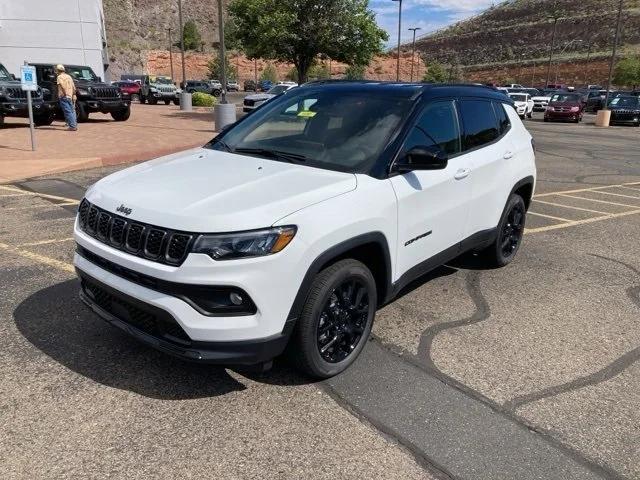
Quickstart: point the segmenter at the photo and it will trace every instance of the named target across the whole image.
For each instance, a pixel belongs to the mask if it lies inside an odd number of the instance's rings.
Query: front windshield
[[[625,107],[634,107],[638,106],[639,100],[638,98],[634,97],[618,97],[611,100],[610,105],[614,106]]]
[[[171,84],[173,83],[171,78],[167,77],[157,77],[154,83],[161,84]]]
[[[556,94],[551,97],[551,102],[576,102],[580,100],[579,96],[575,94]]]
[[[525,94],[511,94],[509,95],[514,101],[519,102],[526,102],[527,100],[527,98]]]
[[[244,154],[250,154],[285,161],[298,161],[306,165],[335,170],[366,173],[380,155],[393,133],[410,110],[412,103],[409,99],[375,95],[353,92],[338,94],[331,90],[305,88],[280,97],[257,110],[240,123],[208,144],[207,148],[223,150]],[[288,159],[274,154],[274,153],[288,155]]]
[[[6,69],[1,63],[0,66],[0,80],[12,80],[12,78],[8,71]]]
[[[66,72],[76,80],[97,81],[98,78],[90,67],[86,66],[66,66]]]
[[[277,95],[283,93],[288,90],[288,87],[283,85],[277,85],[272,88],[267,92],[268,94]]]

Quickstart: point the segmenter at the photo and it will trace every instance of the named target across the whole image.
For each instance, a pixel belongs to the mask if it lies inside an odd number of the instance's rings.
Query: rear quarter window
[[[511,125],[508,115],[504,108],[506,108],[504,104],[500,102],[493,102],[493,106],[497,121],[498,122],[499,134],[503,135],[510,129]]]
[[[464,127],[463,144],[464,151],[480,147],[496,140],[500,135],[498,124],[492,103],[494,103],[488,100],[478,100],[464,99],[460,101],[460,111]]]

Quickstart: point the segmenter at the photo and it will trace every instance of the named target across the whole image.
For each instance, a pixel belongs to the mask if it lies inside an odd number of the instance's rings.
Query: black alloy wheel
[[[371,331],[377,307],[377,293],[376,282],[371,272],[366,265],[356,259],[343,259],[327,267],[315,276],[307,294],[306,299],[298,318],[288,349],[290,359],[299,369],[316,378],[328,378],[338,374],[350,366],[357,358],[365,346]]]
[[[317,347],[322,358],[329,363],[337,363],[343,361],[355,350],[362,338],[368,321],[369,299],[366,285],[358,278],[352,277],[345,280],[332,291],[320,315],[317,330]]]
[[[507,213],[507,220],[504,224],[500,233],[500,244],[503,256],[507,258],[514,256],[521,242],[524,231],[524,223],[525,216],[524,205],[521,203],[515,203]]]

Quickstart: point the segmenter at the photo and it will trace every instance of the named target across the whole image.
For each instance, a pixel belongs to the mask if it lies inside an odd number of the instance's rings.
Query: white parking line
[[[632,199],[636,199],[640,200],[640,196],[636,196],[620,194],[611,192],[609,192],[602,190],[594,190],[593,193],[596,193],[604,195],[609,195],[626,198]]]
[[[72,241],[75,239],[72,237],[66,237],[68,238],[46,240],[33,242],[21,244],[17,246],[21,248],[24,247],[36,246],[52,244],[57,243],[63,243],[68,241]]]
[[[625,188],[629,188],[626,186],[632,186],[636,185],[640,186],[640,182],[632,182],[628,183],[609,185],[594,187],[571,190],[543,193],[534,195],[534,198],[539,198],[557,195],[563,194],[578,193],[587,191],[591,191],[604,189],[618,187]],[[631,188],[637,190],[637,189]]]
[[[530,229],[525,229],[525,234],[529,234],[545,232],[552,230],[560,229],[580,225],[587,224],[610,219],[617,218],[640,213],[640,209],[630,211],[602,216],[589,218],[590,219],[577,220],[570,223],[564,223]]]
[[[4,208],[0,207],[0,212],[11,211],[16,211],[43,208],[60,207],[65,206],[76,205],[78,204],[77,200],[72,202],[68,202],[52,204],[40,205],[34,205],[22,207],[16,207]]]
[[[73,264],[61,261],[19,248],[2,243],[0,243],[0,249],[34,261],[66,272],[73,273],[74,269]]]
[[[38,196],[38,197],[51,199],[58,200],[72,204],[78,204],[79,200],[59,196],[40,193],[36,192],[32,192],[14,187],[4,185],[0,185],[0,189],[23,194],[24,195]]]

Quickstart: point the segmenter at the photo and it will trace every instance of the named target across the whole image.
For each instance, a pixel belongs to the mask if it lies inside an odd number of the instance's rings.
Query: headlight
[[[215,260],[226,260],[270,255],[281,251],[289,244],[295,235],[297,230],[296,226],[285,226],[245,232],[210,235],[202,235],[198,237],[192,249],[192,253],[203,253],[209,255]]]
[[[157,92],[157,88],[153,87],[150,87],[150,92]]]
[[[78,96],[88,96],[89,94],[89,90],[82,88],[78,88],[77,91]]]
[[[579,107],[575,106],[570,108],[571,112],[577,112],[579,111]]]
[[[545,111],[552,112],[554,111],[554,107],[549,106],[545,109],[547,110]]]

